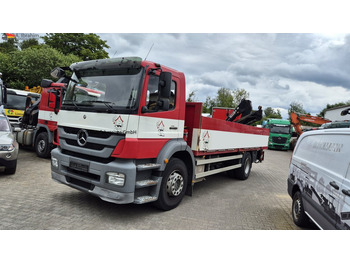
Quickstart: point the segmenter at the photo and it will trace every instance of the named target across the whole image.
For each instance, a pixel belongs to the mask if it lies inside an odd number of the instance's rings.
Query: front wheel
[[[294,194],[293,198],[292,207],[292,215],[294,223],[298,226],[303,227],[307,227],[310,225],[310,221],[306,214],[305,213],[303,205],[303,203],[300,191],[298,191]]]
[[[51,146],[48,140],[48,134],[45,132],[43,132],[39,134],[35,140],[35,148],[37,156],[41,157],[42,158],[47,158],[50,156],[51,150]]]
[[[163,172],[163,176],[159,194],[157,201],[153,204],[158,208],[166,211],[172,209],[178,206],[184,197],[187,186],[188,180],[188,175],[186,167],[182,160],[176,158],[172,158],[167,165]]]
[[[5,174],[7,174],[12,175],[16,173],[17,162],[17,158],[14,162],[15,163],[10,166],[12,167],[5,167]]]

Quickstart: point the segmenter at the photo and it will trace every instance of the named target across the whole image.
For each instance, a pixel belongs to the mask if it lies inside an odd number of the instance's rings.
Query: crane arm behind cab
[[[320,117],[303,114],[298,114],[294,112],[291,112],[290,116],[291,118],[291,123],[293,124],[295,131],[298,135],[299,137],[303,132],[302,127],[300,121],[321,125],[325,123],[331,122],[330,120]]]

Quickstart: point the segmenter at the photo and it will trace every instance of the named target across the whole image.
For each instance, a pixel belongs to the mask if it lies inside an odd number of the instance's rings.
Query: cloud
[[[116,56],[140,56],[144,59],[153,44],[152,49],[148,56],[148,60],[154,61],[168,66],[185,73],[187,88],[187,95],[192,91],[196,92],[197,99],[203,102],[208,96],[215,97],[219,88],[243,88],[249,92],[254,108],[261,104],[265,107],[282,108],[281,112],[285,112],[292,101],[297,101],[303,104],[305,110],[314,113],[318,113],[329,104],[350,100],[349,92],[350,88],[350,66],[348,62],[350,58],[350,35],[338,35],[306,34],[100,34],[102,39],[106,39],[111,47],[109,51],[111,57],[117,52]]]

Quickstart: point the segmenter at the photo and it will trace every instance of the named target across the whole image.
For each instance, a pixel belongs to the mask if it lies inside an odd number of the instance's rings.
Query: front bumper
[[[76,189],[86,192],[90,193],[101,198],[102,200],[118,204],[123,204],[130,203],[134,202],[134,193],[123,193],[114,191],[104,188],[96,186],[92,190],[88,190],[86,189],[70,183],[67,181],[65,176],[60,174],[53,171],[51,172],[52,178],[52,179],[56,181],[64,184]]]
[[[290,146],[289,147],[289,143],[287,144],[282,144],[270,143],[269,141],[268,148],[271,149],[275,149],[284,150],[288,150]]]
[[[16,166],[16,162],[18,155],[18,145],[16,145],[14,149],[11,151],[0,151],[0,166],[10,167],[14,167]]]
[[[134,197],[136,174],[136,166],[132,160],[124,159],[123,161],[116,159],[108,163],[102,163],[93,161],[89,161],[76,157],[62,154],[60,150],[57,148],[51,151],[52,158],[56,158],[58,161],[58,168],[51,165],[51,171],[52,179],[76,189],[87,192],[99,197],[103,200],[114,203],[121,204],[133,203],[135,196]],[[106,172],[120,172],[125,174],[125,182],[124,186],[118,186],[107,183],[107,179]],[[70,163],[78,163],[84,166],[88,166],[87,170],[82,171],[82,170],[73,169]]]

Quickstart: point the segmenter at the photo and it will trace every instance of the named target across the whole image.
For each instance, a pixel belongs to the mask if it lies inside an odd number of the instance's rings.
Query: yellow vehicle
[[[12,126],[19,126],[20,122],[21,117],[22,118],[27,105],[27,97],[31,97],[31,103],[33,103],[39,99],[41,95],[39,94],[21,90],[11,89],[7,89],[7,101],[4,107],[5,114],[6,114]]]

